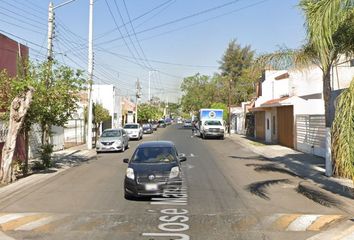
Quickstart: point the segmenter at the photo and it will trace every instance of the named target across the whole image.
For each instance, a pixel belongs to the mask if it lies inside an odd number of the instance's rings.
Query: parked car
[[[188,119],[184,121],[184,125],[182,125],[186,128],[188,128],[192,127],[192,120],[190,119]]]
[[[151,124],[149,123],[145,123],[147,124],[143,124],[142,129],[143,127],[143,133],[145,134],[149,134],[153,133],[153,129]]]
[[[154,131],[157,131],[158,126],[159,126],[158,122],[155,121],[151,123],[152,127]]]
[[[128,147],[129,145],[129,137],[125,130],[121,128],[117,128],[119,129],[107,129],[103,131],[96,144],[96,152],[105,152],[116,151],[120,151],[124,152]]]
[[[143,131],[141,125],[136,123],[129,123],[125,125],[124,128],[126,131],[129,137],[129,139],[136,139],[138,140],[143,138]]]
[[[165,121],[166,125],[171,125],[172,123],[172,119],[170,118],[166,118]]]
[[[124,159],[123,161],[128,164],[128,165],[124,182],[124,194],[126,199],[133,197],[162,195],[164,190],[164,189],[175,188],[179,189],[182,185],[181,168],[181,162],[188,160],[183,154],[179,155],[173,142],[167,141],[150,141],[140,144],[137,148],[130,159]]]
[[[165,128],[166,126],[166,124],[164,120],[160,120],[158,121],[158,125],[161,129],[162,127]]]

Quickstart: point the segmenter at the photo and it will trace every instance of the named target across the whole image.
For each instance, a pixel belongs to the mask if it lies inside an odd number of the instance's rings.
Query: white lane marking
[[[10,237],[4,233],[0,231],[0,240],[15,240],[15,239]]]
[[[21,230],[24,231],[29,231],[47,224],[63,217],[64,216],[51,216],[47,217],[31,222],[21,226],[15,229],[15,231]]]
[[[35,215],[35,213],[16,213],[12,214],[7,214],[0,217],[0,224],[1,224],[14,220],[21,218],[26,216]]]
[[[300,216],[296,219],[287,227],[286,231],[306,231],[306,230],[315,220],[321,216],[322,215],[304,215]]]

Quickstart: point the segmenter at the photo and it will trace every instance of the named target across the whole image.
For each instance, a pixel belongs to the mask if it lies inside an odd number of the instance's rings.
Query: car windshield
[[[176,153],[173,147],[144,147],[142,148],[138,148],[134,154],[132,158],[132,162],[137,163],[168,163],[175,162],[176,160]]]
[[[121,135],[120,131],[116,130],[106,130],[102,133],[101,137],[117,137],[121,136]]]
[[[144,123],[143,128],[150,128],[150,125],[149,124],[145,124]]]
[[[220,121],[207,121],[206,120],[205,125],[214,125],[221,126],[222,125]]]
[[[157,123],[165,123],[165,121],[161,120]]]
[[[128,124],[123,127],[126,129],[137,129],[138,127],[138,125],[134,124]]]

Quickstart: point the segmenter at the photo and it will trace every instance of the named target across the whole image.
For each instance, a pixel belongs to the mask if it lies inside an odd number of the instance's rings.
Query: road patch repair
[[[190,227],[188,223],[189,219],[188,215],[189,211],[184,207],[188,205],[188,198],[187,187],[183,185],[186,182],[183,176],[182,177],[182,187],[178,186],[171,186],[163,191],[162,197],[152,198],[150,204],[153,206],[159,206],[164,208],[160,210],[159,225],[156,227],[162,232],[148,233],[142,233],[142,237],[148,237],[149,240],[152,240],[156,238],[163,238],[183,240],[189,240],[190,236],[185,233]]]

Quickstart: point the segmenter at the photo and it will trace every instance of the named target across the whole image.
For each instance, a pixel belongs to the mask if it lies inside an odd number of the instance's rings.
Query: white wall
[[[120,99],[118,89],[113,85],[93,85],[92,88],[93,88],[92,95],[93,102],[102,104],[104,108],[106,108],[109,112],[112,118],[112,127],[118,127],[120,123],[119,118],[121,110],[120,109]],[[114,118],[115,114],[118,117]]]

